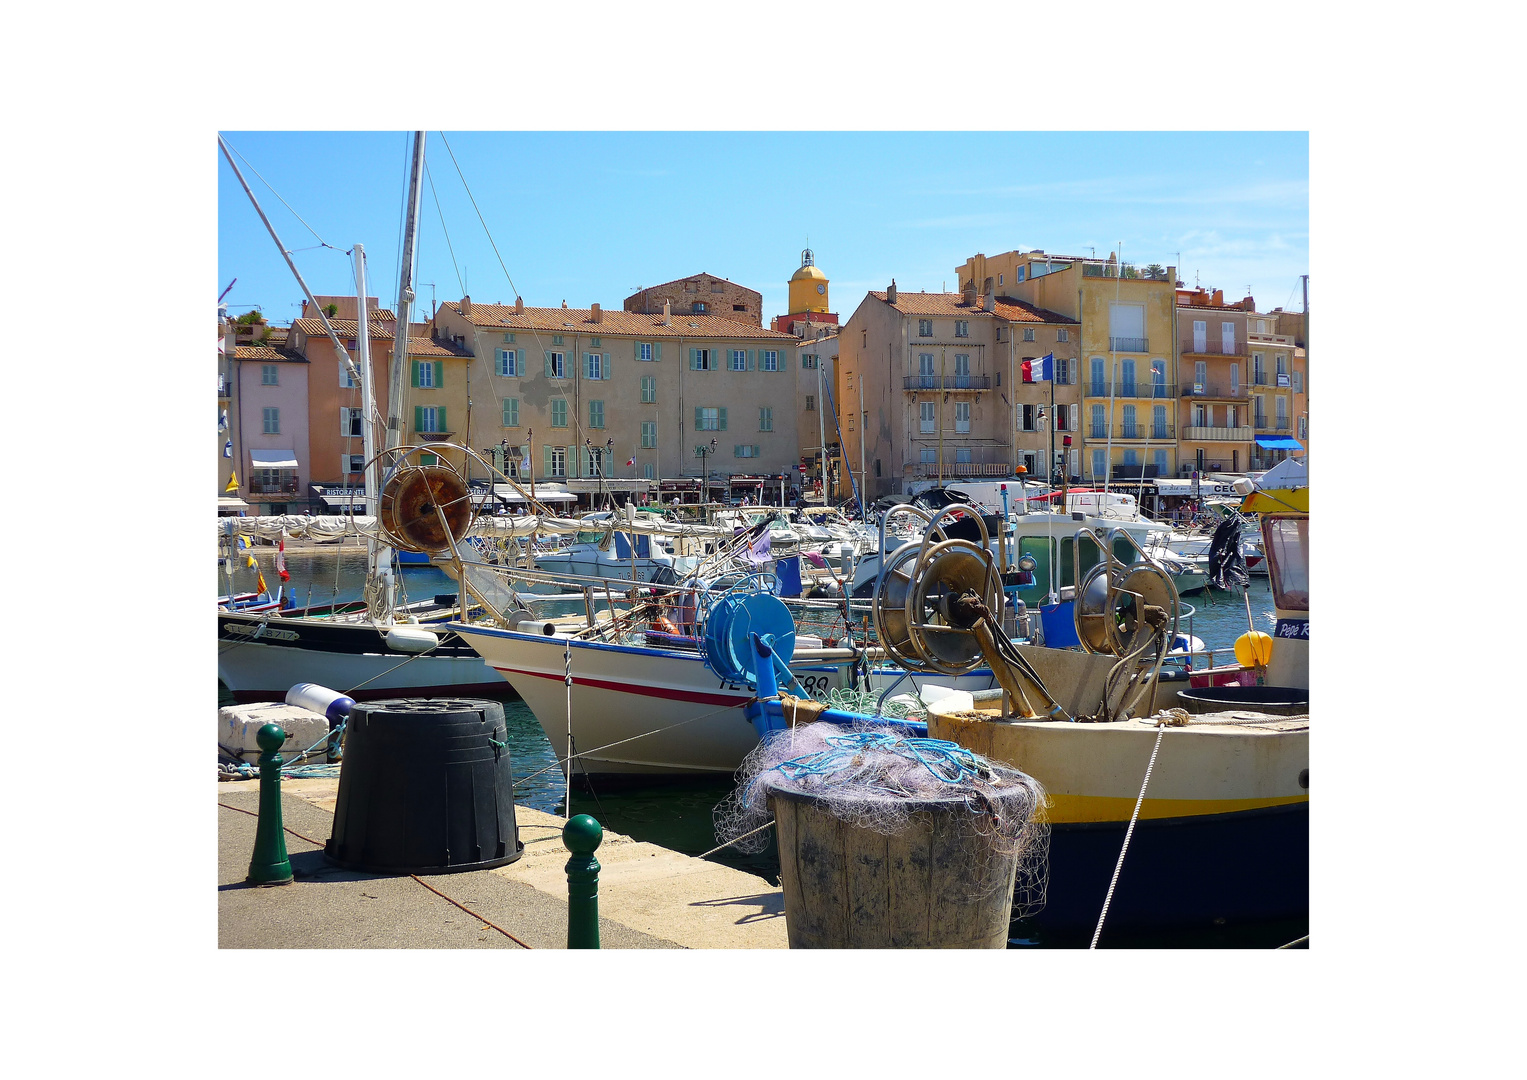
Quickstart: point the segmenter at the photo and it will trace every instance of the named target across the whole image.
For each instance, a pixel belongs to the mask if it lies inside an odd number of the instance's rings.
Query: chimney
[[[470,316],[472,312],[471,304],[471,300],[469,296],[463,296],[460,307],[462,316]]]
[[[524,315],[524,305],[522,297],[516,295],[515,308],[515,315]]]
[[[897,286],[893,278],[887,290],[887,302],[892,305],[897,304]]]
[[[591,303],[591,321],[597,324],[602,322],[602,312],[600,304],[596,303]]]
[[[568,305],[565,299],[562,302],[561,306],[564,310],[568,309]]]
[[[665,299],[663,307],[663,325],[668,326],[672,326],[671,307],[671,301]]]
[[[962,296],[963,302],[969,305],[974,305],[975,301],[976,293],[974,278],[969,281],[962,283]]]
[[[1223,290],[1217,289],[1213,291],[1211,298],[1211,304],[1214,306],[1223,306]]]
[[[994,304],[995,298],[994,291],[989,290],[985,295],[984,299],[983,310],[987,312],[994,312]]]

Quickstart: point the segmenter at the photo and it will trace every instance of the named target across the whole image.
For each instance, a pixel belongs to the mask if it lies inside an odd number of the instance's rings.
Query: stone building
[[[623,311],[635,314],[661,314],[666,303],[674,315],[709,315],[762,326],[762,302],[761,293],[707,273],[702,273],[643,289],[623,301]]]

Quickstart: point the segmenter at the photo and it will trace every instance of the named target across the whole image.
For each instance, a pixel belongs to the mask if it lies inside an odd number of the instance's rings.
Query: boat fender
[[[652,622],[652,629],[658,632],[670,634],[678,634],[678,628],[672,621],[665,617],[659,617]]]
[[[435,633],[412,626],[394,626],[388,630],[385,640],[388,648],[396,652],[421,653],[434,648],[439,644],[439,638]]]
[[[305,709],[325,716],[332,723],[346,718],[356,703],[353,698],[318,684],[304,682],[296,684],[289,688],[285,697],[286,704]]]
[[[1272,653],[1273,641],[1270,635],[1260,631],[1249,631],[1235,640],[1234,651],[1237,661],[1247,668],[1268,666]]]

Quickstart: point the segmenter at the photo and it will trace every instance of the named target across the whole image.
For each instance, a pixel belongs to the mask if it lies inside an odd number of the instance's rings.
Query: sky
[[[707,271],[761,292],[765,317],[786,312],[786,284],[808,244],[831,283],[831,307],[847,320],[869,289],[884,289],[894,276],[901,290],[956,289],[955,268],[972,254],[1037,249],[1079,256],[1122,248],[1125,261],[1179,266],[1179,277],[1238,299],[1249,289],[1261,310],[1299,307],[1299,275],[1309,272],[1309,145],[1307,133],[717,132],[428,132],[414,320],[428,319],[431,303],[461,298],[511,303],[518,294],[528,306],[617,307],[636,289]],[[353,268],[345,253],[358,241],[367,253],[368,293],[394,307],[410,133],[221,131],[259,200],[314,293],[355,293]],[[275,324],[296,318],[302,293],[220,152],[217,156],[218,292],[237,279],[226,300],[235,314],[257,307]]]

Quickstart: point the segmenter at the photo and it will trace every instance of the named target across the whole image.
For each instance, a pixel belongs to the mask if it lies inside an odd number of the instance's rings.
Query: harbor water
[[[716,847],[711,810],[733,790],[730,778],[684,780],[679,782],[588,785],[574,772],[571,813],[589,813],[613,831],[693,856]],[[527,707],[505,682],[503,697],[517,804],[563,816],[566,785],[550,743]],[[294,553],[285,556],[290,579],[284,586],[300,606],[360,600],[365,576],[365,550],[347,546],[338,552]],[[1271,948],[1307,935],[1307,920],[1186,930],[1125,933],[1104,931],[1108,947]],[[1196,611],[1182,628],[1216,651],[1216,663],[1233,663],[1233,641],[1248,630],[1247,604],[1240,591],[1206,590],[1185,599]],[[457,582],[437,566],[406,567],[399,576],[403,599],[418,600],[457,591]],[[772,845],[754,856],[726,849],[711,858],[779,884],[778,854]],[[1276,621],[1267,577],[1254,575],[1247,591],[1254,628],[1271,634]],[[1015,923],[1012,947],[1086,947],[1089,935],[1070,938],[1039,934]],[[237,561],[232,578],[233,592],[250,592],[256,589],[256,571]],[[271,547],[253,550],[269,587],[278,586]],[[229,592],[229,577],[218,567],[218,595]],[[220,705],[233,702],[220,682]]]

